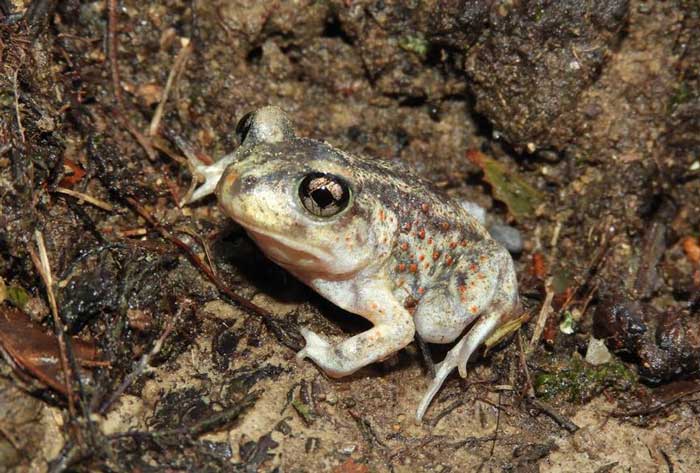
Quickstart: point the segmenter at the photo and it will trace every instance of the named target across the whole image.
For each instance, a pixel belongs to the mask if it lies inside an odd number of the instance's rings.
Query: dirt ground
[[[0,471],[385,472],[700,472],[700,129],[700,4],[697,0],[647,1],[633,0],[373,1],[367,0],[223,1],[0,1],[0,354]],[[269,103],[288,111],[300,135],[325,140],[349,152],[406,162],[452,197],[476,202],[487,210],[489,223],[508,224],[523,236],[523,249],[514,255],[527,323],[470,365],[468,378],[450,377],[420,424],[412,417],[429,380],[426,363],[416,343],[386,361],[339,380],[328,378],[311,363],[295,363],[303,326],[338,341],[368,328],[368,323],[331,305],[262,256],[241,229],[223,215],[212,198],[182,209],[177,205],[193,180],[182,157],[188,148],[204,160],[217,159],[237,148],[236,123],[246,113]],[[446,348],[434,345],[429,353],[439,362]]]

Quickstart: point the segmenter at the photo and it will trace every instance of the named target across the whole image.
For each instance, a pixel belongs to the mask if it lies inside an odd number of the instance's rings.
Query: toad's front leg
[[[385,359],[410,343],[413,339],[415,330],[412,317],[408,311],[395,300],[391,292],[380,284],[374,284],[361,290],[354,301],[360,301],[357,305],[339,304],[344,308],[364,317],[374,324],[373,328],[350,338],[336,345],[332,345],[320,336],[307,329],[301,329],[306,342],[306,346],[297,355],[297,360],[311,359],[330,376],[337,377],[346,376],[371,363]]]

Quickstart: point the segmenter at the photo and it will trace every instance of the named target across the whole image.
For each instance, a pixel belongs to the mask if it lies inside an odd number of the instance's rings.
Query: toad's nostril
[[[244,188],[248,188],[252,187],[256,184],[258,180],[256,176],[249,175],[242,178],[242,187]]]

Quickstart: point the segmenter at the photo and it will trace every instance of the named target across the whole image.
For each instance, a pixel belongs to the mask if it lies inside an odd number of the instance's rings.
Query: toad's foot
[[[297,355],[297,360],[309,358],[328,375],[334,377],[340,377],[348,375],[367,365],[384,359],[403,348],[413,340],[415,331],[413,321],[409,312],[387,293],[383,285],[378,282],[366,284],[364,290],[370,292],[366,298],[358,298],[362,300],[370,300],[368,310],[364,316],[375,324],[371,329],[332,345],[321,337],[308,329],[300,329],[306,341],[306,346]]]
[[[225,156],[212,165],[204,165],[194,153],[192,149],[184,145],[180,145],[187,158],[188,168],[193,177],[192,183],[188,191],[179,204],[181,206],[190,204],[207,196],[214,193],[217,185],[227,167],[237,159],[237,154],[235,152]],[[200,182],[202,184],[197,187]]]
[[[296,354],[296,360],[298,364],[302,364],[305,358],[309,358],[320,365],[319,360],[324,360],[328,358],[328,353],[331,347],[330,343],[314,332],[308,329],[301,327],[300,332],[305,340],[305,347]]]
[[[473,353],[500,323],[500,316],[488,316],[480,319],[461,340],[461,341],[450,350],[443,361],[436,366],[436,374],[432,381],[428,390],[425,394],[418,407],[416,414],[416,419],[420,422],[432,400],[439,390],[447,377],[455,368],[460,367],[460,375],[466,378],[466,369],[462,372],[462,366],[466,367],[467,362]]]

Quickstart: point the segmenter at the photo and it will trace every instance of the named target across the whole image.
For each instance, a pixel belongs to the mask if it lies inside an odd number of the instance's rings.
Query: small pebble
[[[488,228],[489,232],[494,240],[496,240],[512,253],[520,253],[523,249],[523,240],[519,230],[508,225],[495,223]]]
[[[612,360],[612,356],[606,346],[604,340],[598,339],[590,337],[585,359],[585,361],[590,364],[595,366],[609,362]]]

